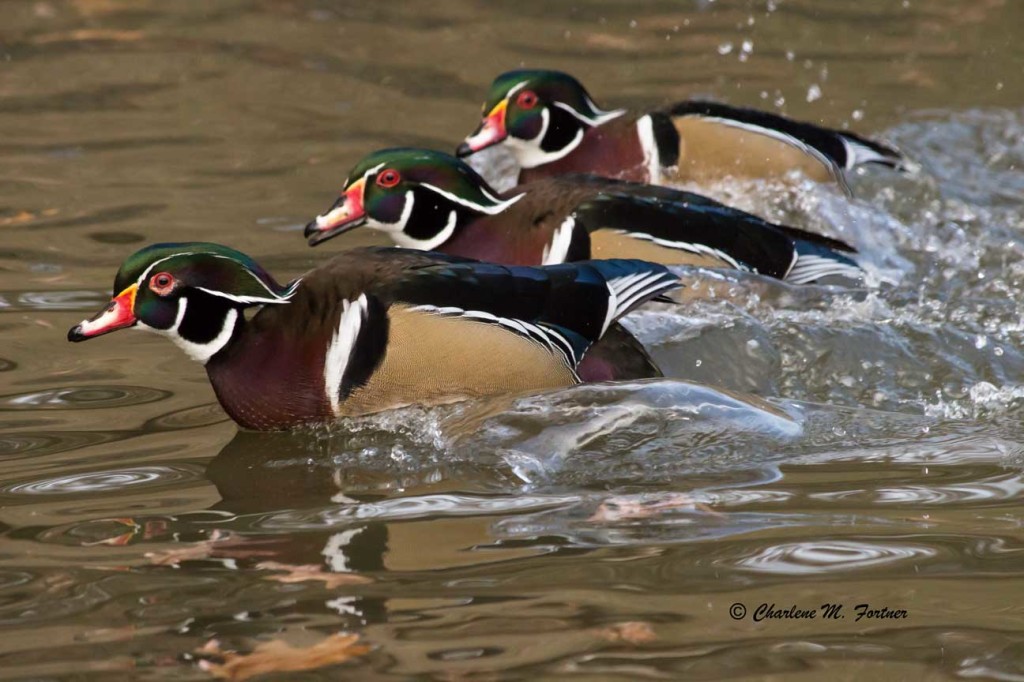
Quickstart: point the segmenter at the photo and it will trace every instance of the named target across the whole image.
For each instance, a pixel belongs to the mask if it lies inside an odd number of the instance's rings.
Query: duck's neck
[[[297,333],[290,334],[285,325],[273,324],[274,320],[260,320],[260,316],[275,317],[279,315],[276,307],[262,309],[250,323],[241,316],[230,343],[206,363],[207,372],[219,402],[231,418],[244,428],[259,430],[285,429],[313,421],[330,420],[333,416],[324,389],[324,360],[326,349],[326,341]]]
[[[524,197],[499,213],[492,215],[481,214],[464,225],[437,250],[446,254],[507,265],[538,265],[541,261],[546,235],[540,230],[534,229],[529,196]],[[517,188],[505,195],[523,194],[522,190]]]
[[[533,168],[522,168],[518,179],[520,184],[543,178],[575,173],[588,173],[638,182],[646,182],[650,179],[648,159],[638,130],[638,121],[629,117],[624,117],[587,130],[578,146],[562,158]]]

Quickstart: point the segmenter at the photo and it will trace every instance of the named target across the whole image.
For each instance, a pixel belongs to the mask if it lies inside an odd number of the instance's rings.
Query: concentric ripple
[[[96,385],[89,386],[63,387],[28,393],[10,394],[0,397],[0,409],[13,410],[28,410],[103,409],[145,404],[164,400],[172,395],[169,391],[140,386],[110,386]]]
[[[143,425],[142,430],[147,432],[154,431],[174,431],[210,425],[222,422],[228,419],[219,404],[214,402],[187,408],[167,413],[148,421]]]
[[[106,295],[91,291],[73,290],[71,291],[45,291],[39,292],[31,291],[23,292],[11,298],[16,302],[11,306],[15,309],[42,310],[91,310],[102,305],[106,299]]]
[[[867,569],[898,562],[931,558],[937,554],[936,550],[926,547],[903,544],[842,540],[824,540],[781,544],[772,546],[736,562],[739,568],[760,573],[792,575],[833,573]]]
[[[61,431],[59,432],[22,432],[5,434],[0,439],[0,459],[25,457],[30,455],[34,457],[53,454],[115,440],[119,437],[114,433],[95,431]]]
[[[128,488],[162,486],[174,484],[201,477],[199,472],[182,466],[144,466],[121,469],[83,472],[22,483],[9,484],[0,488],[0,492],[14,496],[51,496],[89,494],[121,490]]]
[[[451,494],[402,497],[364,503],[347,504],[321,511],[283,512],[271,515],[259,525],[265,529],[305,529],[331,527],[348,524],[353,521],[373,519],[404,520],[440,516],[467,516],[513,514],[555,507],[562,507],[578,502],[579,497],[571,495],[530,495],[487,497]]]

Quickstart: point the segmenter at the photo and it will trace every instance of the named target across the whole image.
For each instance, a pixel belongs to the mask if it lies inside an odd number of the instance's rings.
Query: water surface
[[[1024,450],[1022,357],[1024,185],[1024,4],[1000,0],[877,2],[791,0],[654,2],[184,2],[71,0],[0,3],[0,594],[0,679],[204,679],[321,663],[307,678],[735,678],[1024,679]],[[780,197],[729,185],[705,189],[760,212],[847,239],[860,246],[876,287],[796,289],[754,277],[717,276],[724,295],[687,307],[651,306],[626,320],[666,368],[669,380],[613,386],[591,386],[492,404],[406,410],[299,434],[242,433],[221,413],[203,372],[159,337],[130,332],[71,347],[65,331],[106,301],[115,269],[129,252],[153,241],[213,240],[247,251],[284,280],[342,248],[383,241],[355,234],[310,251],[301,237],[302,223],[328,205],[352,163],[375,147],[412,144],[451,149],[472,127],[492,76],[519,65],[556,67],[578,74],[602,105],[647,107],[698,94],[875,134],[902,146],[925,170],[911,179],[880,171],[853,176],[854,202],[810,185]],[[759,613],[817,610],[816,619],[753,618]],[[839,617],[826,619],[823,604],[839,604]]]

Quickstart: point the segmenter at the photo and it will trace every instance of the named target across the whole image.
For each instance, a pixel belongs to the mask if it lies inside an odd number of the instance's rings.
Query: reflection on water
[[[84,0],[40,0],[3,6],[0,197],[0,617],[3,678],[103,677],[234,678],[291,670],[310,677],[469,677],[717,678],[742,676],[1023,679],[1022,542],[1024,229],[1024,55],[1020,39],[1024,5],[1007,1],[818,4],[808,0],[554,5],[528,0],[479,4],[167,3]],[[238,433],[216,404],[203,371],[151,334],[99,339],[87,354],[65,343],[63,330],[106,300],[116,266],[142,242],[198,240],[228,241],[285,277],[299,273],[337,249],[378,239],[364,233],[309,251],[300,236],[302,222],[345,180],[340,174],[373,147],[409,144],[451,148],[475,124],[486,87],[495,74],[521,64],[574,71],[607,106],[647,107],[702,94],[880,135],[909,152],[925,170],[912,178],[877,170],[851,176],[854,201],[809,184],[781,193],[728,183],[703,189],[772,218],[792,221],[857,244],[876,287],[802,287],[732,274],[683,273],[712,293],[682,306],[653,305],[627,319],[671,379],[616,386],[589,386],[521,399],[398,411],[295,434]],[[756,607],[818,609],[840,603],[846,618],[753,620]],[[906,619],[857,619],[856,605],[906,610]]]

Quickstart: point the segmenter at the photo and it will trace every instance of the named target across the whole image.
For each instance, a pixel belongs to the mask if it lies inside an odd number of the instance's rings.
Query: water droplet
[[[816,84],[812,84],[808,89],[806,97],[806,102],[813,102],[821,98],[822,95],[820,87]]]
[[[727,42],[719,45],[717,50],[720,55],[726,55],[732,52],[733,48],[733,44],[731,42]]]

